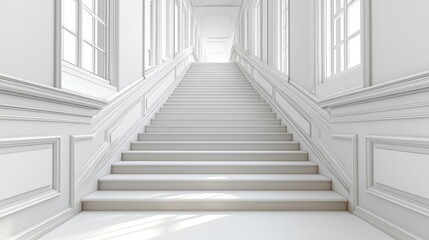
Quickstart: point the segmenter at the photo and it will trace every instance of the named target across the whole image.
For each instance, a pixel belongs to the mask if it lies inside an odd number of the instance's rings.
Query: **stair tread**
[[[97,191],[82,198],[82,202],[101,201],[119,201],[124,200],[133,202],[138,201],[190,201],[225,201],[229,202],[254,201],[302,201],[311,202],[315,201],[334,202],[345,202],[348,200],[340,195],[332,191]]]
[[[258,144],[267,144],[265,145],[274,144],[298,144],[301,142],[295,141],[170,141],[166,140],[168,141],[135,141],[131,143],[134,144],[157,143],[161,144],[165,143],[170,144],[172,143],[177,144],[197,144],[201,145],[206,144],[253,144],[251,145]]]
[[[99,181],[205,181],[209,182],[216,181],[216,182],[223,181],[244,181],[248,182],[259,181],[311,181],[330,182],[331,180],[323,175],[317,174],[110,174],[100,178]]]
[[[312,162],[306,161],[263,161],[120,161],[112,164],[114,166],[317,166],[317,164]]]
[[[302,153],[306,153],[308,152],[298,150],[274,151],[270,151],[262,150],[258,151],[238,150],[188,150],[184,151],[174,150],[129,150],[127,151],[123,151],[123,153],[128,154],[152,153],[167,154],[236,154],[234,155],[243,154],[252,154],[256,155],[271,154],[285,154]]]

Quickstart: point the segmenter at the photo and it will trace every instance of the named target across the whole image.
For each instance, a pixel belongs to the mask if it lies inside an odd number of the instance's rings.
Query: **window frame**
[[[156,37],[157,39],[156,32],[156,5],[155,0],[144,0],[143,5],[143,14],[144,38],[143,45],[144,43],[143,49],[144,47],[144,71],[145,73],[153,68],[157,65],[156,62]],[[146,9],[148,1],[150,1],[150,10],[149,8],[150,17],[149,15],[150,22],[148,25],[146,22]],[[151,33],[149,34],[151,35],[146,35],[147,32]],[[149,29],[145,28],[149,27]],[[149,37],[149,39],[146,38]],[[148,56],[145,55],[148,54]],[[146,62],[149,61],[149,63]],[[149,45],[151,46],[146,46]]]
[[[104,10],[105,20],[102,19],[86,6],[84,6],[83,0],[61,0],[61,9],[58,10],[61,12],[60,26],[61,50],[61,56],[60,58],[62,66],[67,67],[67,69],[83,74],[99,82],[111,85],[113,84],[111,69],[109,62],[113,51],[111,42],[112,30],[112,4],[110,0],[105,1],[106,6]],[[94,27],[93,32],[94,43],[89,42],[83,38],[82,22],[83,14],[84,10],[93,18],[95,18],[95,22],[94,26],[101,22],[104,27],[103,41],[104,43],[104,49],[100,48],[95,41],[97,33],[96,32],[97,27]],[[76,7],[75,16],[75,25],[76,31],[75,33],[64,24],[64,1],[73,1]],[[72,35],[76,39],[75,48],[75,63],[69,61],[64,58],[64,48],[65,32]],[[82,47],[85,43],[90,46],[93,52],[93,71],[88,70],[82,66]],[[104,55],[104,61],[103,66],[104,72],[103,76],[97,75],[97,67],[98,63],[96,60],[98,51],[102,51]],[[97,4],[95,0],[93,4]]]
[[[254,0],[252,7],[253,17],[253,53],[256,57],[261,58],[262,58],[262,29],[262,1],[260,0]]]
[[[369,13],[370,5],[369,0],[360,0],[360,33],[355,34],[360,35],[361,45],[360,64],[348,69],[329,77],[326,74],[327,54],[325,37],[326,25],[325,7],[326,0],[321,1],[316,1],[316,16],[315,20],[316,30],[315,36],[317,36],[316,41],[316,46],[314,67],[316,72],[314,93],[317,98],[325,100],[340,95],[358,90],[370,85],[371,72],[370,65],[370,17]],[[353,0],[347,5],[351,5],[357,0]],[[355,36],[354,34],[350,36],[351,40]],[[345,29],[343,35],[347,34]],[[345,5],[344,10],[347,11]],[[345,2],[348,0],[342,0]]]

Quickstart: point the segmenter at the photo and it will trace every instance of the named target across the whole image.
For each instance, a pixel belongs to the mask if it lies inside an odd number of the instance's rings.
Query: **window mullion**
[[[344,33],[343,31],[344,39],[344,70],[348,69],[348,26],[348,9],[349,5],[347,4],[347,0],[343,0],[344,2],[344,10],[343,8],[344,14]]]
[[[77,0],[78,5],[77,20],[78,18],[77,40],[78,44],[77,49],[77,65],[78,67],[82,67],[82,4],[83,6],[82,0]]]
[[[331,35],[331,39],[330,48],[329,50],[331,55],[330,61],[331,59],[331,75],[333,75],[336,73],[334,72],[336,61],[335,63],[335,58],[334,53],[335,55],[334,46],[334,41],[335,37],[334,32],[334,20],[335,22],[334,14],[335,16],[334,9],[334,1],[330,1],[331,4],[330,8],[331,16],[330,23],[331,32],[330,30]]]

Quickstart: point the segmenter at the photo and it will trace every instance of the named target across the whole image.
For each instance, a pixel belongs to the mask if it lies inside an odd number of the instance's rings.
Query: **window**
[[[276,42],[277,46],[276,52],[277,54],[276,58],[278,70],[284,73],[288,73],[288,20],[289,22],[288,15],[288,0],[279,0],[277,10],[278,11],[277,18],[277,38]]]
[[[153,52],[154,47],[153,34],[154,29],[153,25],[154,21],[153,22],[154,17],[153,10],[153,0],[145,0],[144,5],[145,3],[144,10],[144,25],[145,29],[144,33],[145,59],[144,57],[145,66],[145,70],[147,70],[154,66],[154,50]]]
[[[169,13],[169,8],[168,3],[169,5],[169,0],[159,0],[160,8],[160,22],[161,30],[160,28],[161,34],[161,44],[160,48],[161,52],[161,57],[163,61],[169,58],[169,43],[168,45],[169,33],[168,24],[169,16],[168,11]]]
[[[190,47],[191,45],[191,18],[190,10],[188,8],[187,15],[187,20],[188,18],[187,23],[187,47]]]
[[[107,78],[107,8],[108,0],[83,0],[79,1],[73,0],[63,0],[62,9],[62,59],[76,66],[103,78]]]
[[[324,77],[328,78],[335,75],[353,68],[361,64],[361,0],[324,0],[324,24],[323,39],[325,44],[324,48],[325,56],[324,65],[325,72]]]
[[[180,38],[179,28],[180,24],[179,8],[179,4],[176,0],[175,2],[174,9],[174,19],[175,17],[174,24],[174,46],[175,52],[176,54],[180,52],[179,40]]]
[[[245,10],[243,16],[243,45],[244,49],[248,50],[248,32],[247,34],[248,28],[247,30],[248,26],[248,14],[247,10]]]
[[[256,0],[254,3],[254,52],[255,56],[260,57],[261,55],[261,41],[260,43],[261,35],[261,7],[260,0]]]

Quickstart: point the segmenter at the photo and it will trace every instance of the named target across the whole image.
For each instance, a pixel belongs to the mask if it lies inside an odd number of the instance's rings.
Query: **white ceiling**
[[[202,36],[204,36],[205,44],[204,49],[205,47],[206,60],[211,62],[216,61],[228,61],[229,57],[230,49],[232,45],[232,40],[234,28],[237,20],[241,0],[193,0],[195,8],[195,13],[200,29]]]

